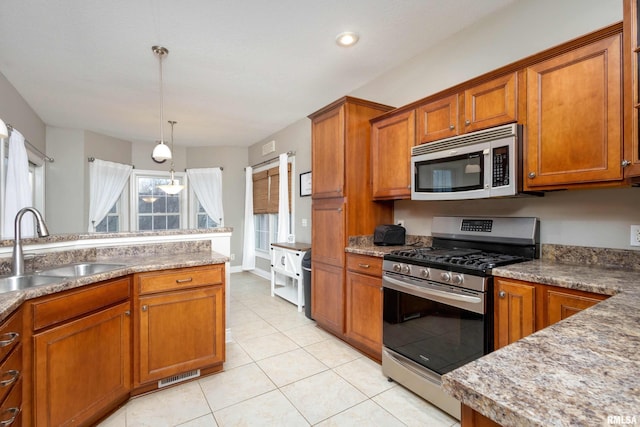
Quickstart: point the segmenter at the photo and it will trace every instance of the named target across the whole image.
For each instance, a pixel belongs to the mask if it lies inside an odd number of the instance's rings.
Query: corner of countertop
[[[410,249],[421,247],[431,246],[432,238],[429,236],[407,235],[405,241],[405,245],[391,246],[379,246],[373,244],[373,235],[364,235],[360,236],[349,236],[348,245],[345,249],[345,252],[376,257],[381,257],[395,250]]]

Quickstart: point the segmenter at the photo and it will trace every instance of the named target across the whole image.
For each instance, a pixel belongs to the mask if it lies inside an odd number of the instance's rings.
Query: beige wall
[[[4,75],[0,73],[0,117],[5,123],[10,124],[20,131],[24,137],[41,151],[45,152],[45,124],[22,97],[9,82]]]

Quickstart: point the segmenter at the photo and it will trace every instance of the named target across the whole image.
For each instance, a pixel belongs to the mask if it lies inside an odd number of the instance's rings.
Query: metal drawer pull
[[[143,305],[142,307],[142,311],[145,312],[148,310],[148,306],[147,305]]]
[[[19,333],[15,332],[9,332],[11,333],[6,333],[2,336],[4,337],[8,337],[8,339],[4,340],[0,340],[0,347],[5,347],[10,345],[14,343],[20,335]]]
[[[369,268],[370,266],[369,264],[365,264],[359,263],[358,266],[362,268]]]
[[[501,298],[505,298],[506,294],[506,292],[504,291],[500,291],[499,293],[499,297]]]
[[[20,370],[8,370],[1,375],[4,376],[10,376],[10,379],[0,381],[0,387],[6,387],[14,383],[18,378],[20,374]]]
[[[189,278],[183,279],[176,279],[176,283],[180,284],[181,283],[187,283],[192,281],[193,280],[190,276]]]
[[[131,313],[130,310],[127,310],[123,313],[127,316],[130,316]]]
[[[0,421],[0,426],[9,426],[13,424],[20,411],[20,408],[19,408],[11,407],[13,408],[9,408],[5,411],[3,412],[11,414],[11,418],[4,420]]]

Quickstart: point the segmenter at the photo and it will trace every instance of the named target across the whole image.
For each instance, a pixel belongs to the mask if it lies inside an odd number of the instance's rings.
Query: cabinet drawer
[[[125,277],[90,286],[85,289],[81,288],[70,293],[65,292],[53,297],[46,297],[45,299],[32,303],[33,313],[33,329],[36,330],[69,320],[79,316],[127,299],[130,297],[130,281],[129,277]]]
[[[11,390],[7,397],[0,407],[0,425],[5,426],[21,426],[22,398],[22,377],[20,377],[15,385]]]
[[[224,283],[224,265],[215,265],[211,266],[194,267],[136,274],[136,285],[140,295],[144,294],[197,287]]]
[[[16,347],[22,341],[22,311],[18,310],[9,317],[0,328],[0,361],[6,357],[12,349]]]
[[[368,256],[362,255],[352,254],[348,254],[347,259],[347,268],[348,270],[365,274],[381,277],[382,273],[382,265],[383,259],[379,257]]]
[[[22,346],[18,346],[0,367],[0,402],[2,402],[13,386],[21,377],[22,369]]]

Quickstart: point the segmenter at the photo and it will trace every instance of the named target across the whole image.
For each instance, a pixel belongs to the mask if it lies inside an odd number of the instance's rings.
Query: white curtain
[[[205,211],[211,219],[215,220],[221,227],[224,223],[224,219],[222,193],[222,172],[220,168],[204,168],[200,169],[187,169],[187,175],[189,182],[194,191],[196,196],[202,205]]]
[[[255,229],[253,213],[253,174],[251,166],[245,169],[245,203],[244,226],[243,250],[242,270],[251,270],[255,269]]]
[[[89,226],[87,231],[94,232],[97,225],[103,220],[120,196],[130,176],[133,166],[96,159],[89,165],[90,185]]]
[[[277,242],[287,242],[287,238],[289,234],[289,195],[288,162],[288,154],[284,153],[279,156],[279,190],[278,213],[278,229]]]
[[[14,239],[14,233],[15,217],[19,210],[32,205],[32,200],[31,187],[29,181],[29,168],[28,157],[25,145],[25,137],[18,131],[13,129],[10,137],[8,155],[5,198],[4,225],[4,229],[2,235],[2,239]],[[21,230],[22,237],[34,237],[34,227],[33,218],[30,214],[22,217]]]

